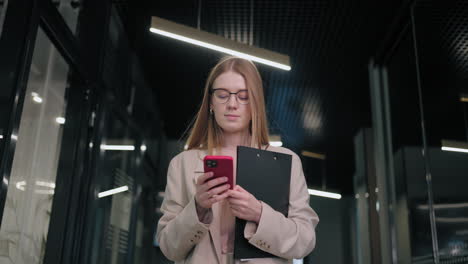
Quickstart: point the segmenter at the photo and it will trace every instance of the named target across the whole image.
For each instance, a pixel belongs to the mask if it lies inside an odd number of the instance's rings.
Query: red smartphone
[[[214,176],[208,179],[210,180],[219,177],[226,177],[228,178],[227,182],[226,182],[220,185],[226,184],[226,183],[230,185],[230,189],[233,189],[233,158],[230,156],[205,156],[204,159],[204,172],[213,172]],[[214,188],[218,186],[213,187]]]

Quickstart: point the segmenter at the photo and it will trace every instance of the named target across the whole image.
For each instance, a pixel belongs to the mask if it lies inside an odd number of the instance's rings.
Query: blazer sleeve
[[[294,153],[291,172],[290,196],[288,217],[270,207],[267,203],[262,202],[262,212],[259,223],[248,222],[244,230],[244,236],[253,245],[262,250],[282,258],[289,259],[299,259],[305,257],[315,248],[316,238],[315,228],[319,222],[319,218],[313,209],[309,206],[309,196],[300,158]]]
[[[192,182],[188,182],[187,177],[184,177],[177,155],[169,164],[167,179],[167,183],[165,191],[165,196],[161,206],[161,210],[163,214],[158,223],[156,238],[162,252],[167,258],[173,261],[179,261],[185,259],[188,254],[191,250],[209,231],[209,225],[200,222],[196,210],[194,195],[190,194],[188,184],[193,184]],[[209,223],[212,221],[212,213],[210,209],[209,214]]]

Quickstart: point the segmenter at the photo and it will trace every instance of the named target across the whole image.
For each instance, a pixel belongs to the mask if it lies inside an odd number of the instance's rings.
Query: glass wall
[[[408,10],[408,20],[382,61],[376,64],[378,78],[371,87],[378,96],[373,98],[374,112],[385,113],[383,118],[374,113],[374,124],[377,146],[374,155],[385,157],[376,163],[377,174],[383,172],[386,177],[381,183],[385,192],[379,194],[379,200],[388,200],[388,223],[380,222],[381,230],[388,230],[388,235],[382,238],[392,246],[387,249],[394,263],[466,263],[468,259],[468,193],[465,188],[468,184],[468,128],[467,109],[465,97],[468,85],[468,49],[466,44],[468,39],[468,4],[465,0],[444,2],[431,0],[429,1],[416,1]],[[388,151],[388,157],[379,153],[381,149]]]
[[[420,1],[415,6],[413,12],[413,31],[416,41],[415,49],[418,55],[418,66],[420,80],[421,100],[425,127],[424,134],[427,145],[425,159],[428,182],[428,187],[432,193],[433,205],[422,204],[417,208],[421,211],[428,211],[433,215],[432,220],[433,229],[432,236],[435,257],[439,259],[441,263],[463,263],[468,262],[468,194],[466,187],[468,183],[468,154],[459,151],[467,151],[468,132],[466,110],[466,102],[462,101],[463,93],[468,85],[468,3],[464,1],[451,1],[447,2],[433,1]],[[459,149],[448,149],[448,147],[454,147]]]
[[[8,41],[0,38],[3,54],[0,66],[0,79],[13,81],[0,90],[0,145],[7,141],[0,164],[3,180],[0,201],[6,194],[0,229],[0,263],[151,263],[156,251],[153,242],[155,228],[158,176],[161,129],[157,120],[159,111],[136,58],[129,47],[119,16],[115,11],[107,1],[89,2],[84,13],[80,1],[39,1],[37,6],[26,0],[22,2],[10,2],[10,9],[23,16],[13,16],[6,22],[16,26],[14,34],[10,31]],[[96,32],[82,29],[88,26],[95,29],[96,21],[100,21],[102,34],[96,39]],[[94,72],[82,65],[99,65],[102,61],[102,67],[96,67]],[[0,0],[0,14],[4,14],[6,1]],[[12,133],[11,139],[4,140],[4,133]],[[67,31],[80,33],[73,39]],[[105,15],[97,14],[90,10],[102,10]],[[24,45],[25,39],[33,43]],[[8,53],[13,54],[6,63]],[[31,20],[23,14],[31,14]],[[52,43],[57,43],[58,51]]]
[[[135,178],[137,174],[136,149],[140,149],[136,136],[120,118],[109,112],[104,119],[104,133],[100,144],[97,148],[98,154],[92,187],[95,194],[94,199],[90,200],[88,219],[85,224],[87,229],[86,246],[88,253],[86,263],[121,263],[129,257],[130,230],[132,221],[133,199],[136,192],[136,185]]]
[[[42,263],[46,243],[56,179],[60,148],[62,140],[62,131],[65,121],[66,96],[68,84],[68,66],[61,56],[41,29],[39,29],[36,40],[18,134],[11,137],[16,141],[16,145],[0,233],[0,263]]]

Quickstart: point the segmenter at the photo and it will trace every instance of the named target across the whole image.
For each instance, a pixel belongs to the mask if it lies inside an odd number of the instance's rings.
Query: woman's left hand
[[[230,196],[227,199],[229,203],[231,209],[234,215],[239,218],[245,220],[254,222],[258,224],[260,220],[260,218],[262,211],[262,206],[261,202],[254,197],[254,196],[238,185],[236,185],[233,189],[228,191]]]

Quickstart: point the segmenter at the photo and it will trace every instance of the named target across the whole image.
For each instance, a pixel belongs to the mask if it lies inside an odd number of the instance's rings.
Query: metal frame
[[[374,56],[370,61],[368,67],[372,113],[373,135],[373,148],[375,167],[375,182],[379,191],[378,194],[379,210],[378,221],[380,237],[380,255],[382,264],[398,263],[406,260],[400,260],[399,258],[402,252],[398,252],[398,240],[395,222],[394,223],[395,213],[396,195],[394,178],[394,164],[392,152],[391,120],[390,111],[390,103],[387,71],[385,65],[394,53],[402,39],[411,27],[411,8],[417,0],[405,0],[402,5],[387,35]]]
[[[388,111],[389,103],[388,93],[386,91],[387,86],[384,83],[384,74],[385,70],[375,64],[371,61],[369,65],[369,70],[371,93],[372,119],[374,134],[374,148],[376,177],[376,181],[379,192],[379,197],[378,199],[380,208],[379,213],[379,222],[381,238],[381,260],[383,264],[398,263],[398,252],[391,250],[396,248],[396,237],[395,226],[393,222],[393,212],[390,205],[395,204],[395,194],[393,184],[394,177],[392,172],[393,158],[391,154],[391,141],[390,112]]]
[[[432,184],[432,174],[429,162],[430,157],[428,145],[427,140],[425,122],[424,107],[421,80],[420,62],[418,48],[417,29],[415,19],[415,13],[414,11],[416,3],[411,6],[411,32],[413,35],[413,42],[415,53],[415,61],[416,69],[417,85],[419,101],[421,125],[421,130],[423,142],[423,148],[422,155],[424,160],[424,164],[428,196],[428,201],[430,222],[432,243],[433,255],[433,260],[435,264],[440,264],[440,257],[436,224],[435,220],[434,199]]]
[[[3,146],[0,150],[0,174],[2,178],[0,193],[0,226],[3,216],[3,212],[6,200],[15,149],[19,125],[21,117],[24,99],[27,86],[28,75],[31,62],[39,22],[38,1],[17,0],[9,2],[8,11],[6,14],[2,36],[0,43],[0,57],[2,58],[0,67],[0,83],[2,83],[2,88],[11,91],[10,101],[8,109],[10,109],[8,123],[4,135]]]
[[[56,186],[61,192],[55,192],[44,260],[44,263],[84,263],[81,254],[83,248],[84,224],[89,200],[94,198],[92,183],[95,149],[89,147],[89,143],[94,142],[99,138],[99,128],[96,128],[95,123],[99,122],[102,94],[102,84],[99,80],[102,70],[103,45],[108,25],[108,15],[106,11],[111,5],[106,1],[84,1],[79,19],[80,23],[79,33],[76,38],[71,32],[55,6],[48,0],[40,0],[44,2],[41,8],[41,25],[51,40],[67,61],[73,68],[73,72],[70,91],[70,100],[67,110],[66,120],[78,120],[78,122],[65,126],[63,137],[71,139],[67,142],[62,143]]]

